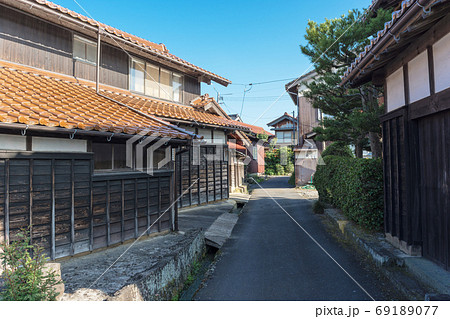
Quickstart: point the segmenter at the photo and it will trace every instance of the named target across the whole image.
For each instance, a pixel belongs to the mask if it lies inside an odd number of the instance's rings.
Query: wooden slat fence
[[[137,237],[149,227],[169,207],[173,200],[173,192],[171,191],[172,171],[158,172],[151,176],[142,173],[132,172],[124,174],[113,174],[93,175],[93,158],[91,153],[57,153],[11,152],[0,152],[0,241],[7,242],[14,240],[18,231],[22,228],[30,227],[32,241],[44,247],[46,254],[52,259],[70,256],[123,242]],[[171,229],[173,212],[169,210],[147,233],[158,232]]]
[[[203,204],[229,198],[228,156],[223,155],[229,151],[225,147],[222,152],[215,149],[220,146],[209,145],[200,147],[200,156],[199,165],[194,165],[193,161],[194,155],[193,156],[194,149],[192,148],[184,152],[177,155],[176,163],[177,191],[179,195],[185,193],[180,199],[178,203],[178,207],[188,207],[194,205]],[[198,179],[197,183],[189,189],[189,187]],[[214,156],[217,151],[220,156]]]

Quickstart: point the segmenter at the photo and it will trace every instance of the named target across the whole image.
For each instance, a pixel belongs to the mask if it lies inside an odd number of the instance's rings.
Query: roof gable
[[[282,115],[282,116],[278,118],[267,124],[269,126],[273,126],[278,123],[284,120],[287,120],[295,123],[295,124],[297,123],[297,119],[293,117],[286,112]]]

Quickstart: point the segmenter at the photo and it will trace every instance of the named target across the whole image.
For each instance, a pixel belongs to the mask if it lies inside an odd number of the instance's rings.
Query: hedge
[[[328,146],[322,153],[321,156],[324,157],[332,155],[346,157],[354,157],[352,151],[349,146],[344,144],[340,142],[334,142]]]
[[[378,231],[382,230],[383,226],[384,197],[383,192],[383,176],[382,161],[379,159],[364,159],[335,156],[330,155],[323,158],[325,165],[319,165],[315,174],[313,182],[319,194],[320,200],[330,203],[341,209],[344,214],[350,219],[367,229]]]

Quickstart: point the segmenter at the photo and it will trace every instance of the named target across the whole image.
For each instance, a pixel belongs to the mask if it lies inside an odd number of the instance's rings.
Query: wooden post
[[[75,251],[74,242],[75,244],[75,185],[74,163],[74,159],[72,159],[71,162],[71,233],[70,242],[71,240],[70,249],[71,253],[69,254],[74,255]]]
[[[106,236],[107,246],[110,246],[111,233],[110,226],[110,201],[111,203],[110,194],[110,182],[108,179],[106,182]]]
[[[223,199],[223,162],[221,158],[220,163],[220,187],[221,199]],[[222,155],[223,157],[223,154]]]
[[[10,171],[9,167],[10,167],[9,159],[6,159],[5,162],[5,213],[4,220],[5,226],[4,224],[5,234],[5,243],[9,245],[10,239],[10,231],[9,212],[9,197],[10,191],[9,193],[10,175]]]
[[[33,227],[32,218],[33,194],[33,159],[30,159],[29,162],[29,222],[30,240],[31,245],[33,242]]]
[[[161,178],[159,177],[157,178],[158,182],[158,232],[161,232],[161,218],[160,220],[161,212]]]
[[[150,234],[150,227],[151,223],[150,214],[151,214],[150,209],[150,193],[149,189],[150,185],[150,179],[151,178],[147,177],[147,234]]]
[[[181,193],[182,195],[184,190],[183,183],[182,165],[183,161],[183,153],[181,153],[179,157],[180,159],[179,168],[180,166],[179,173],[180,190],[180,196],[179,200],[180,204],[180,207],[183,207],[183,196],[181,196]]]
[[[207,160],[208,154],[208,148],[206,147],[205,155],[206,175],[206,203],[209,203],[209,180],[208,175],[209,175],[208,158]]]
[[[125,229],[124,220],[125,216],[124,205],[125,201],[124,200],[124,179],[122,179],[121,182],[121,238],[122,244],[124,241]]]
[[[91,251],[93,250],[94,232],[94,223],[93,204],[93,180],[94,162],[93,157],[90,161],[90,182],[89,180],[90,188],[90,201],[89,205],[90,223],[90,239],[89,250]]]
[[[52,159],[51,162],[51,259],[54,260],[56,256],[56,242],[55,244],[56,238],[56,233],[55,208],[55,159]]]
[[[135,193],[134,203],[135,213],[135,238],[138,238],[139,234],[138,233],[138,194],[137,179],[135,179],[134,187]]]
[[[216,195],[216,185],[217,181],[216,170],[216,163],[217,147],[215,147],[213,148],[214,152],[213,169],[213,185],[214,197],[214,201],[216,201],[217,200]]]
[[[198,169],[197,167],[198,173],[197,178],[198,178],[197,182],[197,186],[198,192],[197,191],[198,201],[198,205],[202,204],[201,203],[201,185],[200,181],[201,181],[201,162],[201,157],[200,146],[199,148],[199,152],[198,165]]]
[[[193,167],[192,166],[192,158],[191,151],[192,153],[192,148],[190,148],[188,152],[188,156],[189,164],[188,162],[189,172],[189,184],[188,184],[190,188],[189,189],[189,206],[192,206],[192,189],[191,185],[192,181],[191,175],[191,171]]]

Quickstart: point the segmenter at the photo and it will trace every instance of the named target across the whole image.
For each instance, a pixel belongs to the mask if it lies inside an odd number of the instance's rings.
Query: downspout
[[[100,73],[100,69],[101,51],[101,29],[99,25],[98,29],[97,44],[97,50],[96,77],[96,91],[98,95],[99,93]]]

